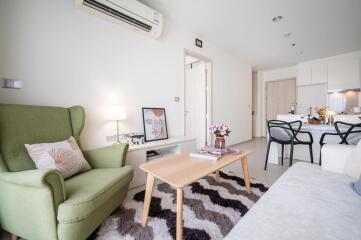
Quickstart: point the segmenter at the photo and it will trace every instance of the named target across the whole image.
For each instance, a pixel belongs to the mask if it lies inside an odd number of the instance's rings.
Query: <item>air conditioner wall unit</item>
[[[112,21],[116,23],[129,28],[143,33],[153,38],[159,38],[162,32],[163,24],[163,16],[158,12],[143,4],[136,0],[74,0],[76,6],[77,6],[92,13]]]

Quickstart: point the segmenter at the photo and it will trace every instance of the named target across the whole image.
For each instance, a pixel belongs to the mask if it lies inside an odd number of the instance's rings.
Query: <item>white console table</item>
[[[146,184],[146,173],[139,169],[139,165],[148,161],[153,161],[149,159],[148,160],[146,155],[147,151],[155,150],[160,154],[159,158],[171,155],[190,152],[196,150],[196,139],[182,136],[183,137],[175,137],[164,140],[149,142],[139,145],[130,145],[126,161],[126,165],[131,165],[134,169],[134,176],[129,188],[134,188]]]

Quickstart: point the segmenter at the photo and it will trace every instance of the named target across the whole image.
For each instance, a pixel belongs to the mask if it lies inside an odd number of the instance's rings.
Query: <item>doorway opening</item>
[[[296,104],[296,79],[287,79],[285,80],[271,81],[266,83],[266,120],[277,120],[277,115],[284,114],[289,114],[295,108]]]
[[[184,122],[185,136],[189,137],[193,137],[197,139],[197,148],[203,147],[209,144],[211,140],[211,136],[208,132],[208,127],[211,123],[211,110],[212,88],[211,81],[212,83],[212,62],[207,58],[191,52],[187,50],[185,52],[184,65],[185,69],[184,76],[184,118],[185,116]]]

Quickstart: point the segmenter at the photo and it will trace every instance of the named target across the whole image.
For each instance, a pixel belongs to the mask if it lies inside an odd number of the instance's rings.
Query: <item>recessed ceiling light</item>
[[[294,47],[297,45],[294,43],[291,44],[293,48]]]
[[[278,22],[282,20],[283,18],[283,16],[276,16],[272,18],[273,23],[274,22]]]
[[[284,37],[288,37],[291,36],[291,32],[284,32],[283,35]]]

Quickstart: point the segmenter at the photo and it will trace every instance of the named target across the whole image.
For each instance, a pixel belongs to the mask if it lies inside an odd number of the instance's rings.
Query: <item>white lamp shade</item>
[[[108,120],[117,121],[126,119],[126,115],[125,110],[123,105],[111,105],[110,107],[109,105],[108,116]]]

